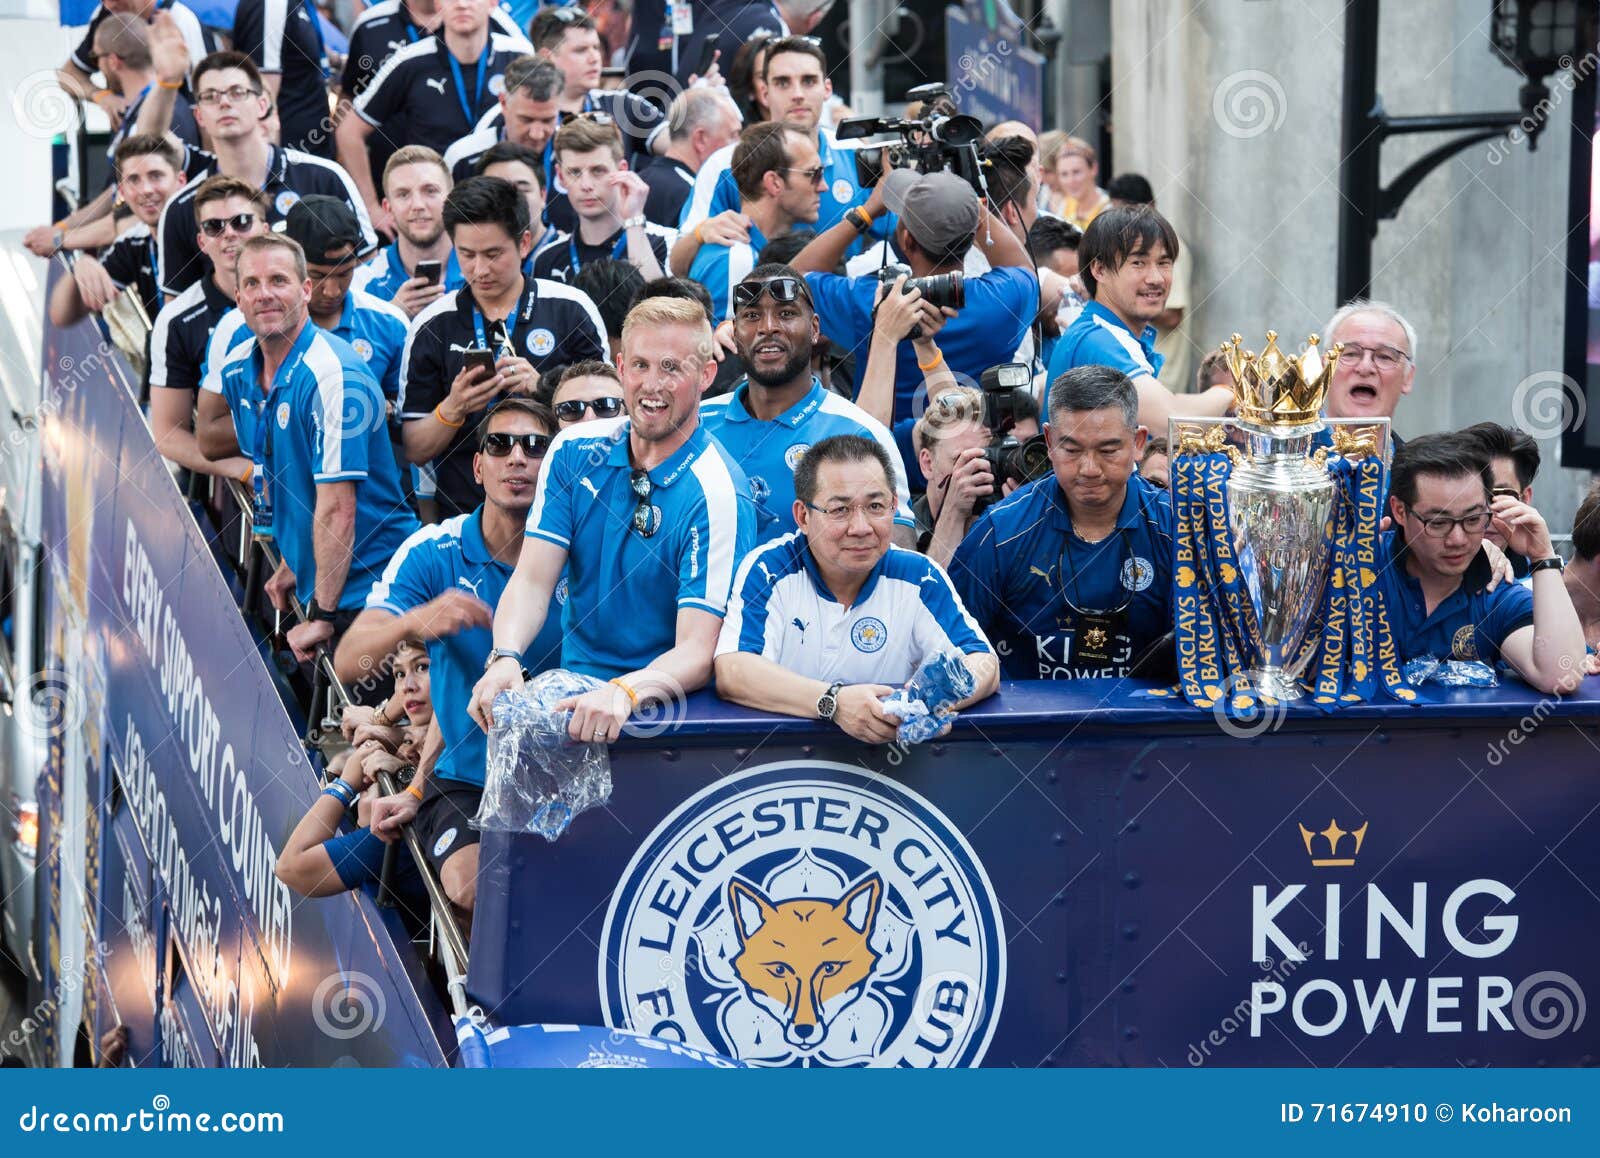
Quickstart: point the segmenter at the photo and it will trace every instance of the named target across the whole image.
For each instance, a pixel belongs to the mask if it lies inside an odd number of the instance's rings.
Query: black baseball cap
[[[354,250],[350,255],[329,256],[331,252],[351,246],[358,252],[363,240],[360,224],[354,212],[343,199],[325,195],[308,195],[302,197],[290,208],[285,220],[284,234],[302,247],[307,261],[319,265],[337,265],[355,260]]]

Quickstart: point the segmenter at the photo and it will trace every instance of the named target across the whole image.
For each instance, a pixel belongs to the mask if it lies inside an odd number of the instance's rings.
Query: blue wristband
[[[340,801],[344,806],[348,807],[354,804],[356,800],[356,795],[353,789],[341,780],[335,780],[322,790],[322,795],[331,796]]]

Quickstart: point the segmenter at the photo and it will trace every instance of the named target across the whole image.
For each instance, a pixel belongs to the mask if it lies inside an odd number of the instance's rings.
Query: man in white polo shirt
[[[899,722],[879,701],[911,677],[925,659],[951,652],[960,653],[977,683],[973,695],[957,706],[963,708],[994,693],[998,685],[998,661],[976,621],[967,613],[942,567],[918,553],[890,545],[897,502],[893,467],[885,448],[872,438],[847,434],[822,439],[804,454],[794,472],[794,517],[800,528],[748,556],[735,579],[715,658],[717,688],[722,697],[760,710],[832,721],[848,734],[869,744],[893,741]]]

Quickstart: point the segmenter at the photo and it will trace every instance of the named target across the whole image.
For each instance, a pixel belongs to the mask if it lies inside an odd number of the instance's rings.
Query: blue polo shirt
[[[747,381],[732,392],[701,403],[701,424],[737,461],[747,477],[757,516],[756,540],[762,542],[798,529],[793,514],[794,493],[793,472],[805,452],[816,443],[834,435],[849,434],[871,438],[884,448],[895,466],[896,524],[914,528],[904,464],[893,436],[867,412],[826,388],[813,376],[811,390],[791,408],[769,421],[758,420],[751,414],[746,401],[750,387]]]
[[[1428,655],[1441,659],[1480,660],[1491,663],[1499,659],[1501,646],[1512,633],[1533,623],[1533,592],[1521,583],[1502,583],[1493,591],[1484,590],[1492,572],[1481,550],[1464,573],[1460,586],[1429,614],[1420,583],[1405,570],[1405,543],[1399,532],[1391,531],[1381,537],[1379,584],[1388,612],[1392,631],[1402,661]]]
[[[850,683],[903,684],[926,659],[951,652],[968,654],[992,652],[988,642],[953,590],[948,574],[935,562],[914,551],[892,546],[877,564],[850,605],[842,605],[826,585],[804,534],[791,533],[750,554],[738,573],[716,653],[753,653],[809,678]]]
[[[400,366],[410,320],[403,310],[386,300],[366,292],[352,289],[346,296],[340,320],[330,332],[343,339],[364,359],[386,398],[392,401],[398,396]]]
[[[1145,650],[1172,630],[1171,573],[1173,519],[1168,493],[1133,474],[1113,534],[1093,544],[1076,537],[1065,497],[1053,475],[1029,484],[988,509],[972,527],[952,558],[950,573],[960,597],[995,645],[1008,679],[1065,679],[1123,677]],[[1125,606],[1125,630],[1118,632],[1111,665],[1081,662],[1076,656],[1077,608],[1099,614]]]
[[[388,432],[385,400],[364,359],[348,343],[307,321],[276,376],[269,394],[263,397],[260,386],[262,362],[254,335],[229,351],[219,371],[221,391],[230,408],[241,450],[262,465],[273,514],[273,536],[296,579],[296,598],[309,604],[316,586],[313,528],[318,484],[348,481],[356,483],[355,541],[350,568],[337,609],[358,610],[396,549],[419,525],[406,502]]]
[[[1010,362],[1028,332],[1038,306],[1039,285],[1033,270],[1019,267],[999,267],[977,277],[964,278],[965,306],[938,332],[937,343],[952,373],[977,381],[989,367]],[[868,358],[873,322],[873,307],[879,283],[874,277],[844,277],[830,273],[811,272],[804,275],[812,294],[823,335],[856,355],[854,390],[859,393]],[[897,422],[914,416],[914,399],[925,381],[912,342],[902,341],[897,350],[894,417]]]
[[[366,606],[401,616],[456,588],[466,591],[495,609],[514,570],[514,564],[502,563],[491,555],[482,536],[482,508],[417,530],[400,546],[367,597]],[[431,696],[444,747],[433,774],[477,785],[484,784],[488,738],[467,713],[470,696],[493,646],[493,633],[489,628],[471,628],[428,642]],[[559,666],[561,654],[561,615],[567,592],[564,578],[557,588],[541,630],[523,656],[523,666],[535,673]]]
[[[708,290],[713,306],[712,325],[716,325],[733,316],[732,287],[740,283],[756,265],[767,240],[752,223],[749,229],[749,242],[727,246],[706,243],[697,250],[688,274],[689,279],[700,283]]]
[[[359,268],[351,284],[352,291],[360,291],[392,303],[402,285],[414,276],[406,272],[399,253],[398,241],[376,252],[370,261]],[[457,290],[465,284],[465,279],[460,269],[455,252],[452,247],[446,260],[443,276],[443,285],[446,292]]]
[[[653,534],[646,538],[632,527],[638,501],[632,488],[627,417],[576,424],[559,434],[545,456],[535,502],[528,517],[526,534],[566,549],[569,596],[563,618],[562,668],[605,679],[643,668],[676,644],[676,616],[681,608],[695,608],[721,617],[725,610],[735,568],[754,544],[755,512],[745,475],[735,460],[699,425],[672,458],[650,471]]]
[[[1158,376],[1165,358],[1155,352],[1156,329],[1149,324],[1137,335],[1111,311],[1097,302],[1089,301],[1056,343],[1048,365],[1047,383],[1053,383],[1065,372],[1078,366],[1099,365],[1112,367],[1133,378]],[[943,347],[942,331],[939,340]]]
[[[819,233],[838,223],[849,208],[865,203],[871,192],[858,184],[854,151],[836,148],[828,131],[819,127],[817,145],[827,184],[819,198],[819,216],[814,226],[806,224],[798,227],[813,228]],[[692,231],[698,224],[724,211],[742,209],[742,200],[731,167],[736,142],[710,155],[697,172],[693,188],[680,214],[679,232]],[[888,223],[881,218],[868,234],[879,239],[888,236]]]
[[[360,827],[337,835],[321,843],[329,856],[334,870],[345,888],[351,890],[381,881],[383,864],[388,845],[367,827]],[[410,897],[426,897],[425,888],[410,856],[402,855],[396,858],[392,883],[397,892]]]

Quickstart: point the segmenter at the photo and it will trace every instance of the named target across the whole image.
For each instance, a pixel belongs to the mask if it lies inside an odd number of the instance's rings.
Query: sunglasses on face
[[[485,436],[481,448],[484,453],[493,457],[504,457],[509,455],[514,447],[520,446],[525,456],[530,459],[540,458],[546,453],[551,441],[550,436],[538,433],[516,434],[505,432],[493,432]]]
[[[221,237],[230,227],[236,235],[244,235],[252,229],[256,220],[256,213],[242,213],[229,217],[202,219],[199,223],[203,234],[211,239]]]
[[[805,168],[785,167],[784,172],[801,174],[805,178],[808,185],[814,186],[823,180],[825,167],[820,165],[812,168]]]
[[[596,418],[611,418],[620,414],[623,408],[623,400],[615,397],[602,397],[588,400],[579,399],[565,400],[556,404],[553,409],[558,418],[569,421],[577,421],[582,420],[586,410],[592,410]]]
[[[638,501],[631,520],[633,529],[644,538],[652,537],[660,528],[660,513],[652,504],[653,485],[648,472],[642,469],[634,469],[630,478],[630,486]]]
[[[740,309],[755,305],[765,293],[775,302],[785,304],[803,300],[808,306],[813,304],[809,289],[803,279],[785,276],[766,280],[742,282],[734,286],[734,307]]]

